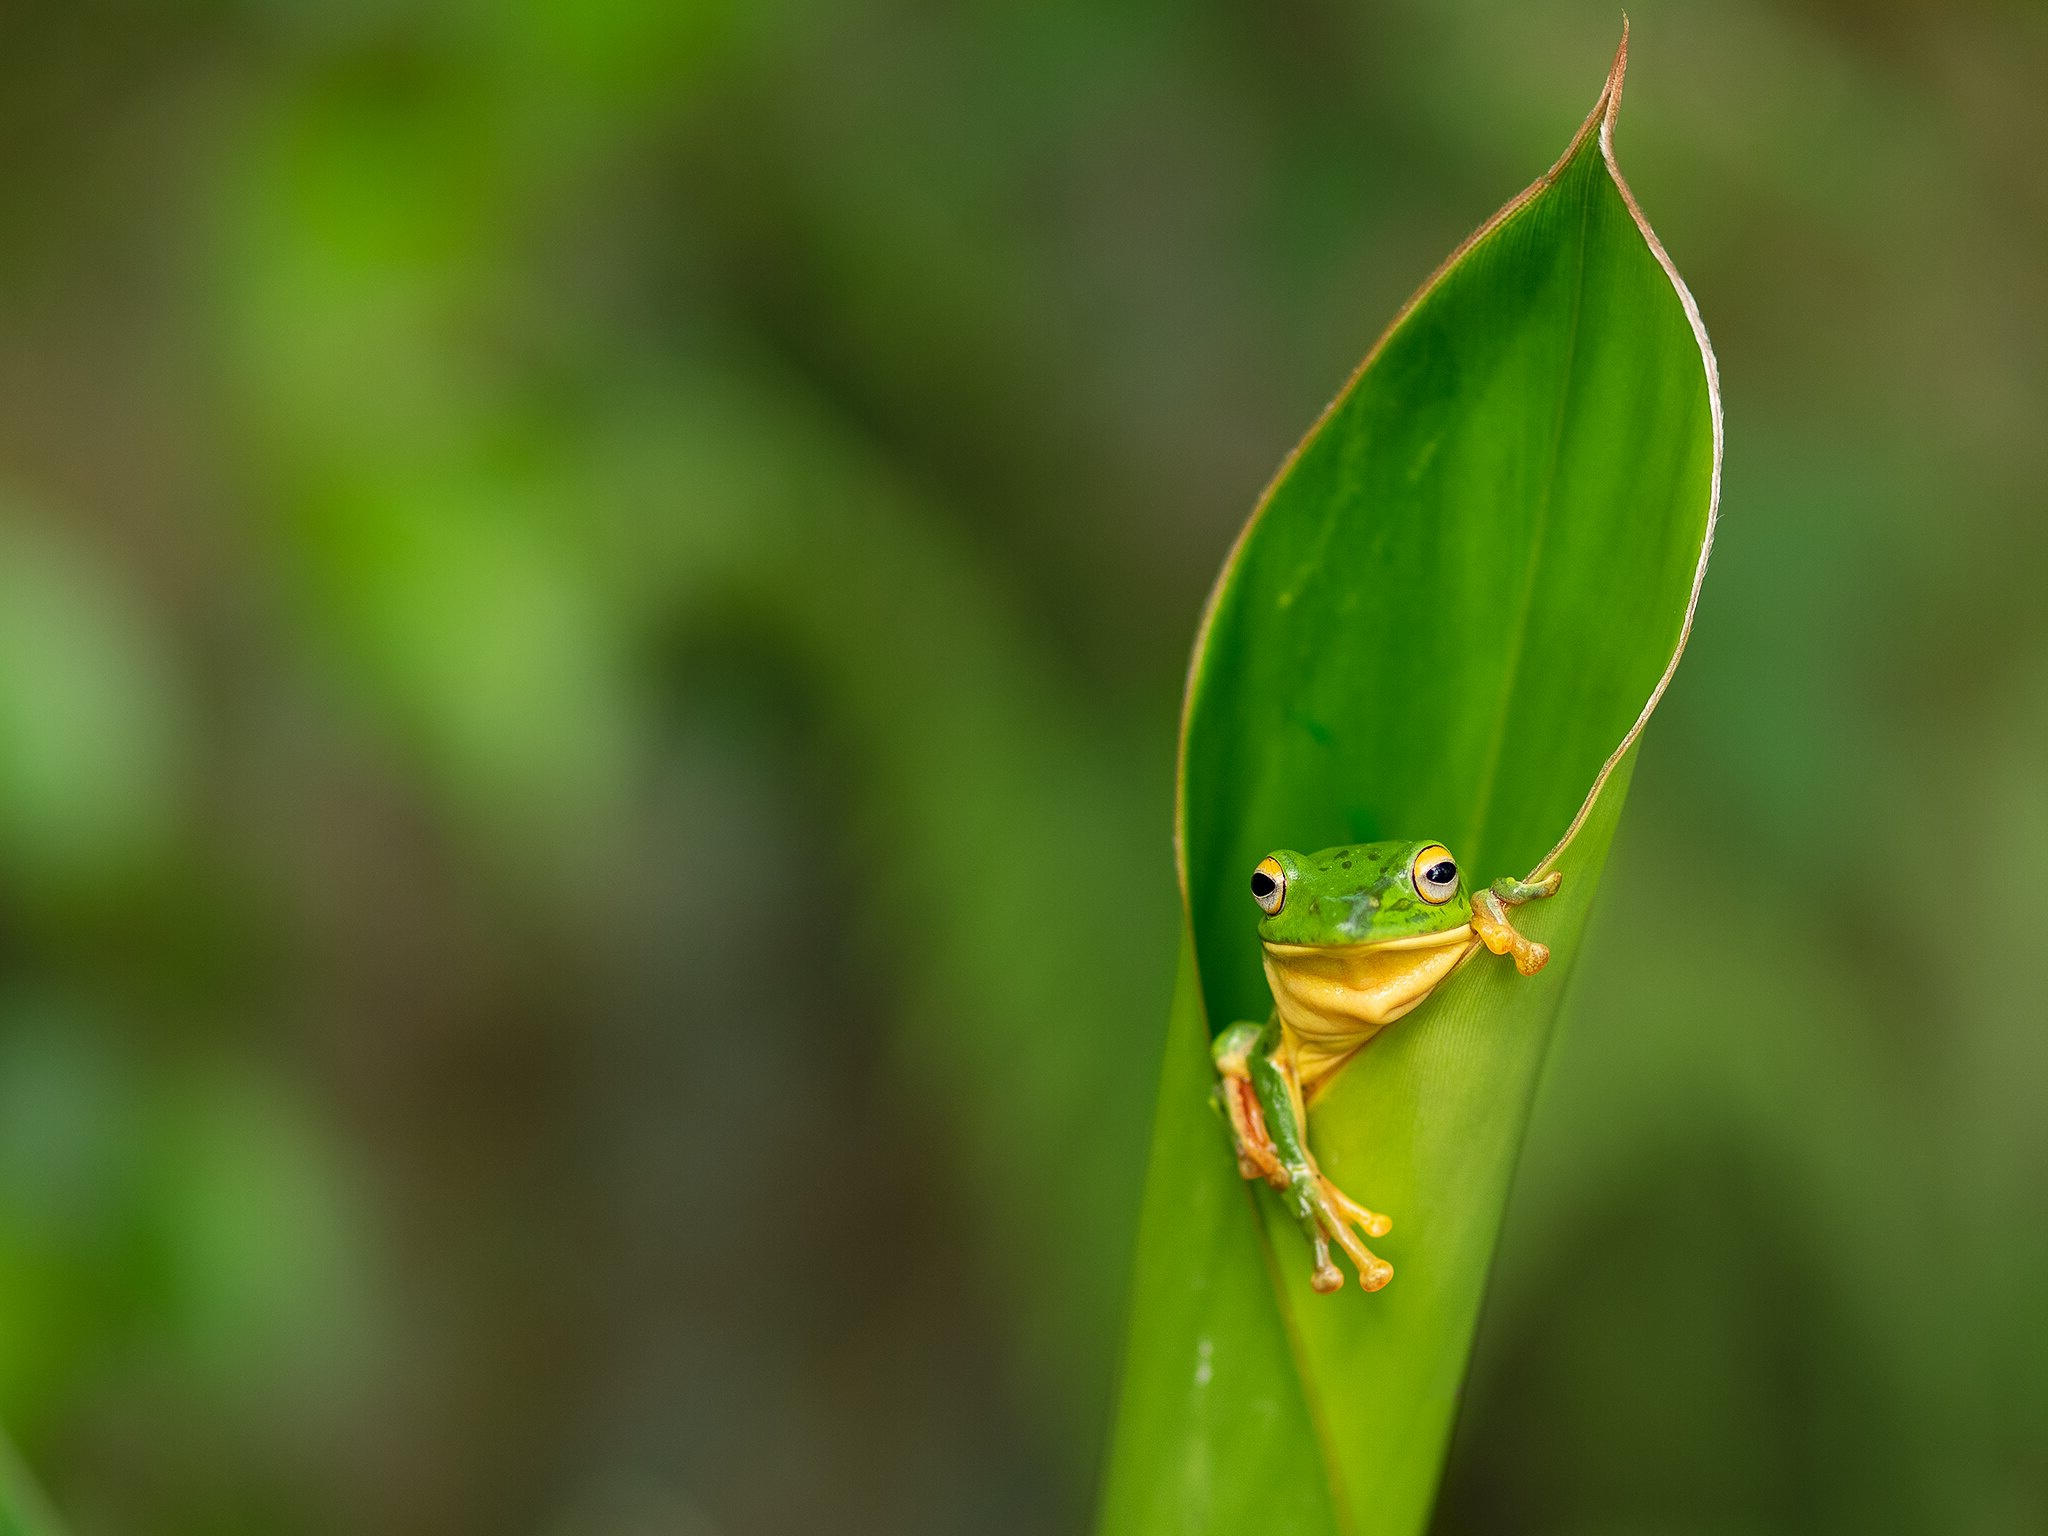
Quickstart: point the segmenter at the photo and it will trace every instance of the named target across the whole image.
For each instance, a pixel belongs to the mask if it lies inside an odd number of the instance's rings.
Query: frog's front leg
[[[1512,954],[1518,971],[1524,976],[1533,975],[1547,963],[1550,952],[1547,946],[1522,936],[1510,920],[1507,908],[1554,895],[1561,883],[1561,872],[1554,871],[1539,881],[1526,882],[1504,877],[1479,893],[1472,903],[1471,926],[1487,949],[1495,955]]]
[[[1230,1120],[1243,1177],[1264,1179],[1281,1193],[1311,1242],[1316,1260],[1311,1285],[1324,1294],[1342,1288],[1343,1276],[1329,1256],[1329,1242],[1334,1239],[1356,1265],[1362,1289],[1375,1291],[1390,1281],[1393,1268],[1366,1248],[1353,1228],[1377,1238],[1391,1229],[1391,1220],[1355,1202],[1322,1174],[1307,1144],[1303,1100],[1277,1017],[1263,1027],[1241,1023],[1219,1036],[1213,1048],[1225,1111]]]

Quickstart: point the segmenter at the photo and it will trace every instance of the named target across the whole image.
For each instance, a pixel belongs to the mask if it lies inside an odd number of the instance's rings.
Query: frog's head
[[[1274,944],[1329,947],[1366,945],[1445,932],[1467,924],[1471,915],[1469,895],[1455,859],[1443,845],[1432,842],[1395,841],[1339,846],[1309,856],[1282,849],[1261,860],[1251,876],[1252,895],[1264,915],[1258,926],[1261,939]]]

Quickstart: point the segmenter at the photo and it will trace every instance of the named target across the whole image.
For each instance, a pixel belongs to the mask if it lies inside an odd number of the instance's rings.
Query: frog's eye
[[[1273,857],[1267,857],[1255,868],[1250,881],[1252,893],[1258,905],[1268,916],[1277,915],[1283,906],[1286,895],[1286,874],[1284,868]]]
[[[1458,869],[1448,850],[1441,845],[1428,845],[1417,854],[1413,866],[1413,883],[1418,894],[1429,904],[1441,904],[1457,893],[1459,879]]]

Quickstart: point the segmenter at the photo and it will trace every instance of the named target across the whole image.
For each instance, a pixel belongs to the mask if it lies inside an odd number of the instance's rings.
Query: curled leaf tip
[[[1600,131],[1603,150],[1611,155],[1611,134],[1619,113],[1624,87],[1628,58],[1629,26],[1628,17],[1624,11],[1622,19],[1622,32],[1599,103],[1594,110],[1600,119]]]

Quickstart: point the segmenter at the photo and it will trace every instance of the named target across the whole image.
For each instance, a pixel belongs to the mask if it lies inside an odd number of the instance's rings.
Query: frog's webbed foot
[[[1343,1287],[1343,1274],[1330,1259],[1329,1242],[1333,1240],[1343,1249],[1357,1270],[1361,1288],[1369,1293],[1383,1287],[1392,1279],[1392,1266],[1371,1252],[1352,1228],[1357,1227],[1367,1236],[1378,1238],[1391,1230],[1391,1218],[1358,1204],[1313,1166],[1292,1180],[1296,1207],[1310,1236],[1315,1258],[1312,1288],[1325,1295]]]
[[[1487,889],[1478,894],[1472,905],[1471,926],[1489,952],[1497,955],[1512,954],[1518,971],[1525,976],[1536,974],[1547,963],[1550,952],[1547,946],[1522,936],[1508,916],[1508,907],[1553,895],[1561,883],[1561,872],[1554,871],[1537,882],[1525,882],[1508,878],[1497,880]]]

